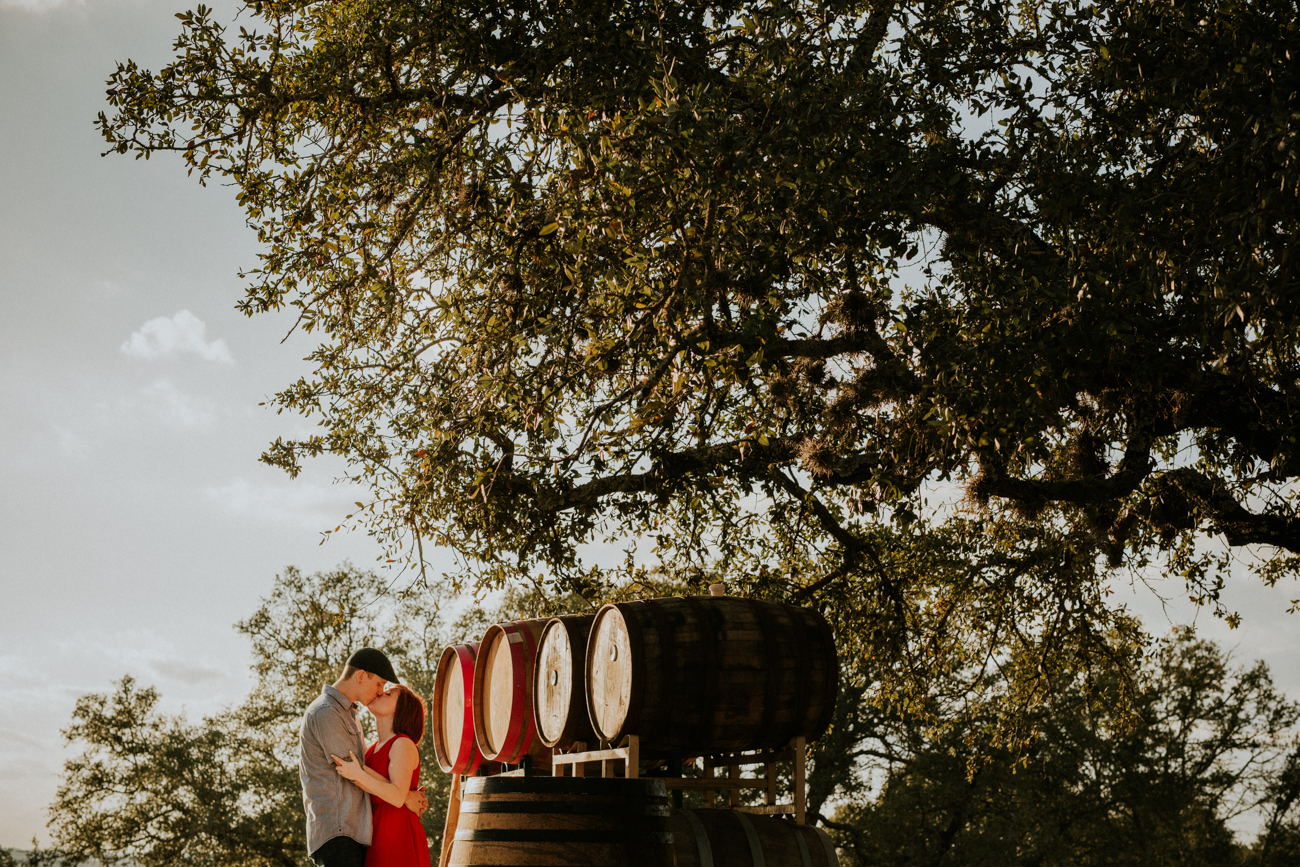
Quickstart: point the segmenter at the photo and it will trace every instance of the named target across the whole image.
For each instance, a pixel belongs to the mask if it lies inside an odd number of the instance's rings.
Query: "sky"
[[[362,495],[334,482],[339,466],[313,465],[296,481],[256,460],[268,442],[309,429],[303,418],[276,415],[258,404],[305,371],[309,340],[281,341],[291,324],[287,317],[246,318],[233,309],[242,292],[237,270],[256,264],[256,246],[227,187],[199,187],[176,160],[105,157],[94,124],[114,62],[131,57],[156,68],[165,58],[185,4],[150,0],[0,0],[0,494],[0,847],[27,847],[34,835],[47,844],[45,806],[52,800],[65,754],[61,736],[78,695],[105,691],[127,672],[160,689],[166,709],[201,716],[239,699],[250,687],[248,646],[231,625],[251,614],[285,565],[321,571],[348,559],[360,566],[373,565],[378,552],[364,533],[321,539]]]
[[[310,423],[257,405],[303,372],[311,343],[300,335],[281,342],[291,323],[286,315],[247,319],[233,309],[242,292],[237,272],[256,263],[257,246],[227,187],[200,187],[175,159],[105,158],[92,121],[104,105],[104,82],[118,60],[132,58],[153,69],[165,62],[186,3],[160,0],[0,0],[0,767],[0,847],[26,847],[35,836],[46,846],[45,814],[67,754],[60,734],[79,695],[105,691],[125,673],[160,689],[164,710],[202,716],[240,699],[250,687],[248,646],[231,625],[252,613],[284,566],[321,571],[345,561],[372,566],[378,552],[365,535],[338,535],[317,544],[362,493],[334,483],[340,467],[314,462],[296,481],[256,461],[268,441],[308,431]],[[1286,607],[1300,592],[1234,579],[1224,597],[1246,620],[1235,633],[1202,613],[1202,632],[1235,648],[1240,660],[1266,659],[1281,687],[1300,698],[1300,631]],[[1137,609],[1157,634],[1193,615],[1176,583],[1164,585],[1169,612],[1147,591],[1116,583],[1116,597]]]

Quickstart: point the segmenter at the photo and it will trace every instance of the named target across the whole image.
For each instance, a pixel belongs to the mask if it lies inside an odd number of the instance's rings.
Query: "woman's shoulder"
[[[394,735],[390,742],[391,744],[390,750],[394,752],[402,752],[418,755],[418,748],[414,741],[409,735],[399,733]]]

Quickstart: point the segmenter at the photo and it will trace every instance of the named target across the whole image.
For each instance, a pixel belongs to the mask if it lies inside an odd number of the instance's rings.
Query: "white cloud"
[[[157,684],[166,699],[170,699],[175,687],[197,687],[206,685],[215,689],[217,694],[206,696],[203,704],[213,706],[228,701],[238,683],[236,670],[202,654],[196,655],[192,649],[178,647],[171,641],[149,630],[120,630],[110,635],[92,637],[83,635],[61,640],[57,644],[59,654],[67,662],[76,662],[79,671],[103,676],[103,685],[94,691],[108,690],[108,681],[130,672],[146,685]],[[71,685],[74,696],[84,694],[87,690],[80,683]]]
[[[214,421],[215,416],[209,405],[190,397],[182,392],[167,380],[158,380],[140,391],[155,413],[169,426],[177,428],[193,428],[206,427]]]
[[[187,354],[194,355],[209,361],[227,364],[232,364],[234,360],[224,339],[207,340],[205,323],[187,310],[182,310],[170,318],[160,317],[147,321],[121,347],[121,351],[130,356],[145,360],[152,360]]]
[[[227,673],[219,669],[209,666],[192,664],[177,660],[156,660],[150,663],[152,670],[164,678],[190,686],[195,686],[229,679]]]
[[[263,521],[292,524],[310,529],[319,529],[336,522],[348,510],[351,503],[345,490],[335,489],[298,480],[281,485],[257,484],[240,477],[223,486],[205,488],[204,493],[211,500],[230,513]]]

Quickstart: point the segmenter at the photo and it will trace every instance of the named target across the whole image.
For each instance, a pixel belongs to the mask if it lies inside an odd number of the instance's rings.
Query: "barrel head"
[[[486,654],[481,705],[482,715],[482,733],[485,741],[482,745],[485,755],[495,755],[500,752],[510,731],[515,675],[508,639],[500,630],[490,630],[484,641],[492,643],[480,651]]]
[[[465,674],[458,658],[454,656],[441,685],[441,714],[443,743],[448,755],[456,756],[463,734],[465,711]]]
[[[588,708],[593,726],[598,735],[607,740],[613,740],[618,736],[627,718],[632,696],[633,679],[631,643],[626,622],[616,606],[607,606],[598,613],[589,639],[587,661],[587,692]]]
[[[554,620],[548,626],[543,634],[539,648],[535,682],[537,723],[539,733],[544,743],[554,745],[563,737],[569,714],[573,695],[574,677],[572,651],[569,635],[562,622]]]

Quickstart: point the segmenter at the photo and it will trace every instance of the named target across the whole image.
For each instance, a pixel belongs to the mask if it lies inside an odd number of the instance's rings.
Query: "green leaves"
[[[203,10],[184,18],[173,62],[156,74],[127,61],[114,72],[101,129],[110,147],[138,155],[175,150],[198,175],[229,181],[265,247],[240,306],[249,315],[291,305],[320,342],[312,374],[282,390],[274,405],[318,420],[317,435],[273,443],[262,459],[294,474],[304,458],[334,453],[374,495],[374,507],[350,519],[387,545],[385,558],[421,566],[425,540],[452,547],[465,562],[457,586],[536,585],[598,598],[655,564],[637,556],[602,573],[583,561],[589,546],[653,536],[664,564],[719,570],[741,589],[835,609],[862,654],[895,660],[898,680],[879,687],[915,702],[931,678],[1013,647],[1057,668],[1126,663],[1138,634],[1099,594],[1107,570],[1160,557],[1212,602],[1213,562],[1193,553],[1198,534],[1219,534],[1232,545],[1300,549],[1294,492],[1300,311],[1291,262],[1300,180],[1292,120],[1300,108],[1293,9],[1280,2],[954,4],[620,4],[397,0],[382,4],[253,5],[230,32]]]

